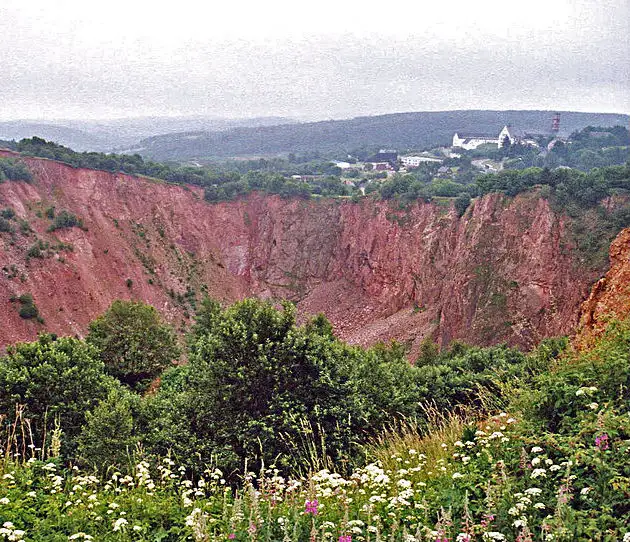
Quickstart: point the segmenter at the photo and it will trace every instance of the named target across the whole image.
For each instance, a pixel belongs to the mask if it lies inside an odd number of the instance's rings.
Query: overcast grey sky
[[[152,115],[207,115],[230,117],[278,115],[314,119],[338,118],[406,111],[458,109],[553,109],[629,113],[630,107],[630,0],[492,0],[431,2],[398,0],[383,2],[329,0],[302,2],[294,0],[236,0],[212,1],[111,0],[104,2],[81,0],[0,0],[0,119],[37,118],[104,118]]]

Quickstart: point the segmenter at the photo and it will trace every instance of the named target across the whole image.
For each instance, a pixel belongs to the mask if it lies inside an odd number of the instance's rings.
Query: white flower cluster
[[[0,535],[5,539],[11,541],[17,541],[22,540],[25,534],[26,534],[24,530],[16,529],[14,524],[9,521],[5,521],[0,529]]]

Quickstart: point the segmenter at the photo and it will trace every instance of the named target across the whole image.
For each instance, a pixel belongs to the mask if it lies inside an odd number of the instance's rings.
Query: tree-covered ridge
[[[394,148],[401,151],[407,149],[427,149],[450,144],[455,132],[490,134],[494,137],[504,125],[511,125],[520,129],[537,133],[549,133],[553,113],[548,111],[472,111],[450,111],[403,113],[347,119],[251,128],[238,128],[224,132],[204,132],[169,134],[151,137],[140,142],[138,147],[144,155],[159,160],[182,160],[237,156],[268,155],[311,152],[353,154],[357,149],[368,148],[375,150],[383,148]],[[587,126],[629,125],[627,115],[561,112],[563,137]]]
[[[401,362],[398,347],[379,347],[371,352],[336,343],[325,320],[319,317],[302,327],[295,326],[290,307],[279,310],[257,301],[246,301],[225,309],[207,300],[189,339],[191,364],[165,373],[157,395],[140,396],[104,378],[108,396],[100,385],[84,391],[83,398],[96,390],[93,404],[87,406],[80,435],[63,418],[80,410],[63,405],[70,397],[33,393],[31,397],[47,401],[58,415],[58,426],[31,447],[25,419],[35,406],[28,395],[61,378],[68,379],[73,357],[95,357],[95,353],[76,339],[43,338],[35,344],[18,346],[22,357],[2,360],[13,368],[0,391],[20,383],[27,405],[15,416],[6,403],[1,404],[5,430],[0,465],[0,508],[4,524],[0,533],[14,540],[52,541],[71,540],[158,540],[381,541],[410,542],[459,541],[625,541],[630,539],[630,411],[630,323],[614,321],[592,351],[577,353],[566,350],[566,341],[546,341],[528,355],[501,348],[480,349],[456,345],[443,354],[428,341],[414,367]],[[365,433],[372,413],[385,416],[386,424],[365,442],[352,465],[344,460],[354,441]],[[221,464],[242,450],[226,443],[243,443],[253,455],[236,473]],[[366,421],[353,427],[346,420],[355,404],[366,413]],[[294,434],[284,409],[305,421]],[[28,378],[17,379],[23,365],[39,378],[29,387]],[[394,417],[405,404],[415,412],[396,422]],[[98,371],[99,362],[84,364],[79,371]],[[82,468],[75,467],[68,454],[76,456]],[[272,449],[285,438],[285,450]],[[76,447],[66,445],[76,437]]]
[[[108,154],[93,152],[76,152],[66,147],[34,137],[22,140],[16,144],[16,150],[25,155],[57,160],[75,167],[88,168],[112,172],[121,172],[132,175],[143,175],[173,183],[194,185],[206,188],[206,199],[212,202],[232,199],[255,190],[286,196],[308,197],[312,194],[331,196],[351,194],[352,190],[341,181],[338,176],[339,170],[328,161],[305,155],[297,162],[295,158],[287,160],[254,160],[247,162],[229,162],[223,165],[209,166],[184,166],[174,163],[160,163],[144,160],[140,155]],[[308,183],[291,178],[292,175],[317,175],[316,179]]]

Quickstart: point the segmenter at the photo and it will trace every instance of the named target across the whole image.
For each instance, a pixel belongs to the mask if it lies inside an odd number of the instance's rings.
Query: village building
[[[522,134],[507,125],[499,132],[498,136],[484,135],[470,135],[457,132],[453,135],[452,147],[457,148],[462,148],[466,150],[472,150],[477,148],[482,145],[487,144],[495,145],[501,149],[506,143],[507,139],[510,145],[519,144],[538,147],[538,143],[526,134]]]
[[[432,157],[424,156],[401,156],[400,159],[401,164],[406,167],[417,167],[424,163],[442,163],[442,159]]]

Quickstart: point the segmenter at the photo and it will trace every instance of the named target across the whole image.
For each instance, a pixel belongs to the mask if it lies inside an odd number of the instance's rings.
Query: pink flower
[[[228,539],[233,540],[231,539],[235,539],[235,533],[231,533],[228,535]]]
[[[307,514],[311,513],[309,514],[317,515],[318,513],[318,500],[314,500],[312,501],[306,501],[305,506],[305,513]]]
[[[606,433],[602,433],[604,434],[598,435],[595,439],[595,444],[598,449],[604,451],[602,450],[607,450],[609,447],[609,437]]]
[[[339,542],[352,542],[352,538],[351,535],[341,535],[339,538]]]

